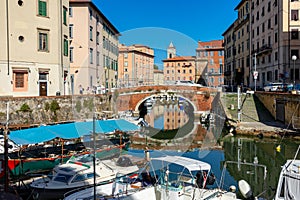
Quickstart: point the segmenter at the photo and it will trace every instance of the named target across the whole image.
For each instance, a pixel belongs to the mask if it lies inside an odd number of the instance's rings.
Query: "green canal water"
[[[254,137],[231,137],[222,140],[220,148],[216,149],[207,149],[203,150],[199,149],[191,149],[187,151],[152,150],[150,150],[150,155],[153,157],[167,155],[179,155],[194,158],[208,162],[212,167],[213,172],[217,178],[216,183],[211,187],[221,187],[227,189],[232,185],[236,186],[238,189],[238,181],[242,179],[246,180],[250,184],[255,196],[259,196],[263,199],[272,199],[274,196],[282,165],[286,162],[287,159],[294,159],[297,149],[300,144],[300,141],[296,141],[292,139],[277,140],[265,138],[261,139]],[[130,149],[128,153],[137,156],[144,156],[144,150]],[[257,165],[248,165],[256,161]],[[280,144],[280,152],[276,149]],[[296,158],[300,159],[299,154]]]

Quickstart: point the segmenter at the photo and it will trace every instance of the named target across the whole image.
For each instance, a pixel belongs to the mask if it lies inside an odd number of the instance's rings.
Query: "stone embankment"
[[[222,104],[224,108],[228,122],[230,125],[235,127],[236,134],[242,135],[264,137],[264,136],[268,137],[277,138],[292,136],[300,139],[299,134],[296,130],[292,127],[274,119],[272,115],[262,102],[257,98],[256,94],[249,94],[243,93],[241,96],[241,101],[240,120],[238,120],[238,97],[236,93],[223,93],[221,99]]]

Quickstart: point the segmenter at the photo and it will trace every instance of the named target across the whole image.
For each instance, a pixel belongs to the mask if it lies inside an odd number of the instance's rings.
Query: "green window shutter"
[[[48,47],[48,34],[45,34],[45,44],[46,42],[45,46],[45,50],[48,51],[49,50]]]
[[[39,15],[43,16],[47,16],[47,3],[48,2],[44,1],[39,0],[38,5],[39,9],[38,7],[39,13]]]
[[[66,39],[64,39],[64,55],[67,56],[68,56],[68,40]]]
[[[67,22],[67,10],[64,6],[63,11],[63,22],[66,26]]]

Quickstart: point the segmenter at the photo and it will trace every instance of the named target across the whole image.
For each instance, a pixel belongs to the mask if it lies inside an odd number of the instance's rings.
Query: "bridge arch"
[[[192,106],[194,111],[194,113],[198,110],[197,106],[189,99],[188,98],[178,94],[174,93],[171,95],[167,93],[156,93],[158,94],[154,94],[147,96],[146,96],[138,101],[134,109],[135,112],[137,112],[139,111],[139,107],[143,104],[143,102],[147,101],[149,99],[162,99],[164,98],[166,100],[179,100],[180,98],[184,99],[189,102]]]

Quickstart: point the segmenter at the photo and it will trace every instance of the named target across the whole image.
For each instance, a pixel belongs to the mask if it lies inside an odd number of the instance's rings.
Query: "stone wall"
[[[294,116],[294,119],[298,117],[300,118],[300,95],[285,93],[264,92],[256,92],[255,94],[258,98],[264,105],[267,108],[274,118],[274,119],[283,118],[284,120],[283,122],[287,125],[294,125],[292,124]],[[284,113],[279,112],[276,108],[276,103],[277,103],[280,102],[284,104]],[[284,118],[283,116],[279,115],[284,115]]]
[[[9,125],[18,127],[18,125],[48,124],[57,122],[81,120],[92,119],[94,113],[97,112],[107,111],[111,111],[113,103],[111,103],[112,99],[112,95],[68,95],[64,96],[59,96],[37,97],[0,97],[0,123],[6,123],[7,119],[7,103],[9,103]]]

